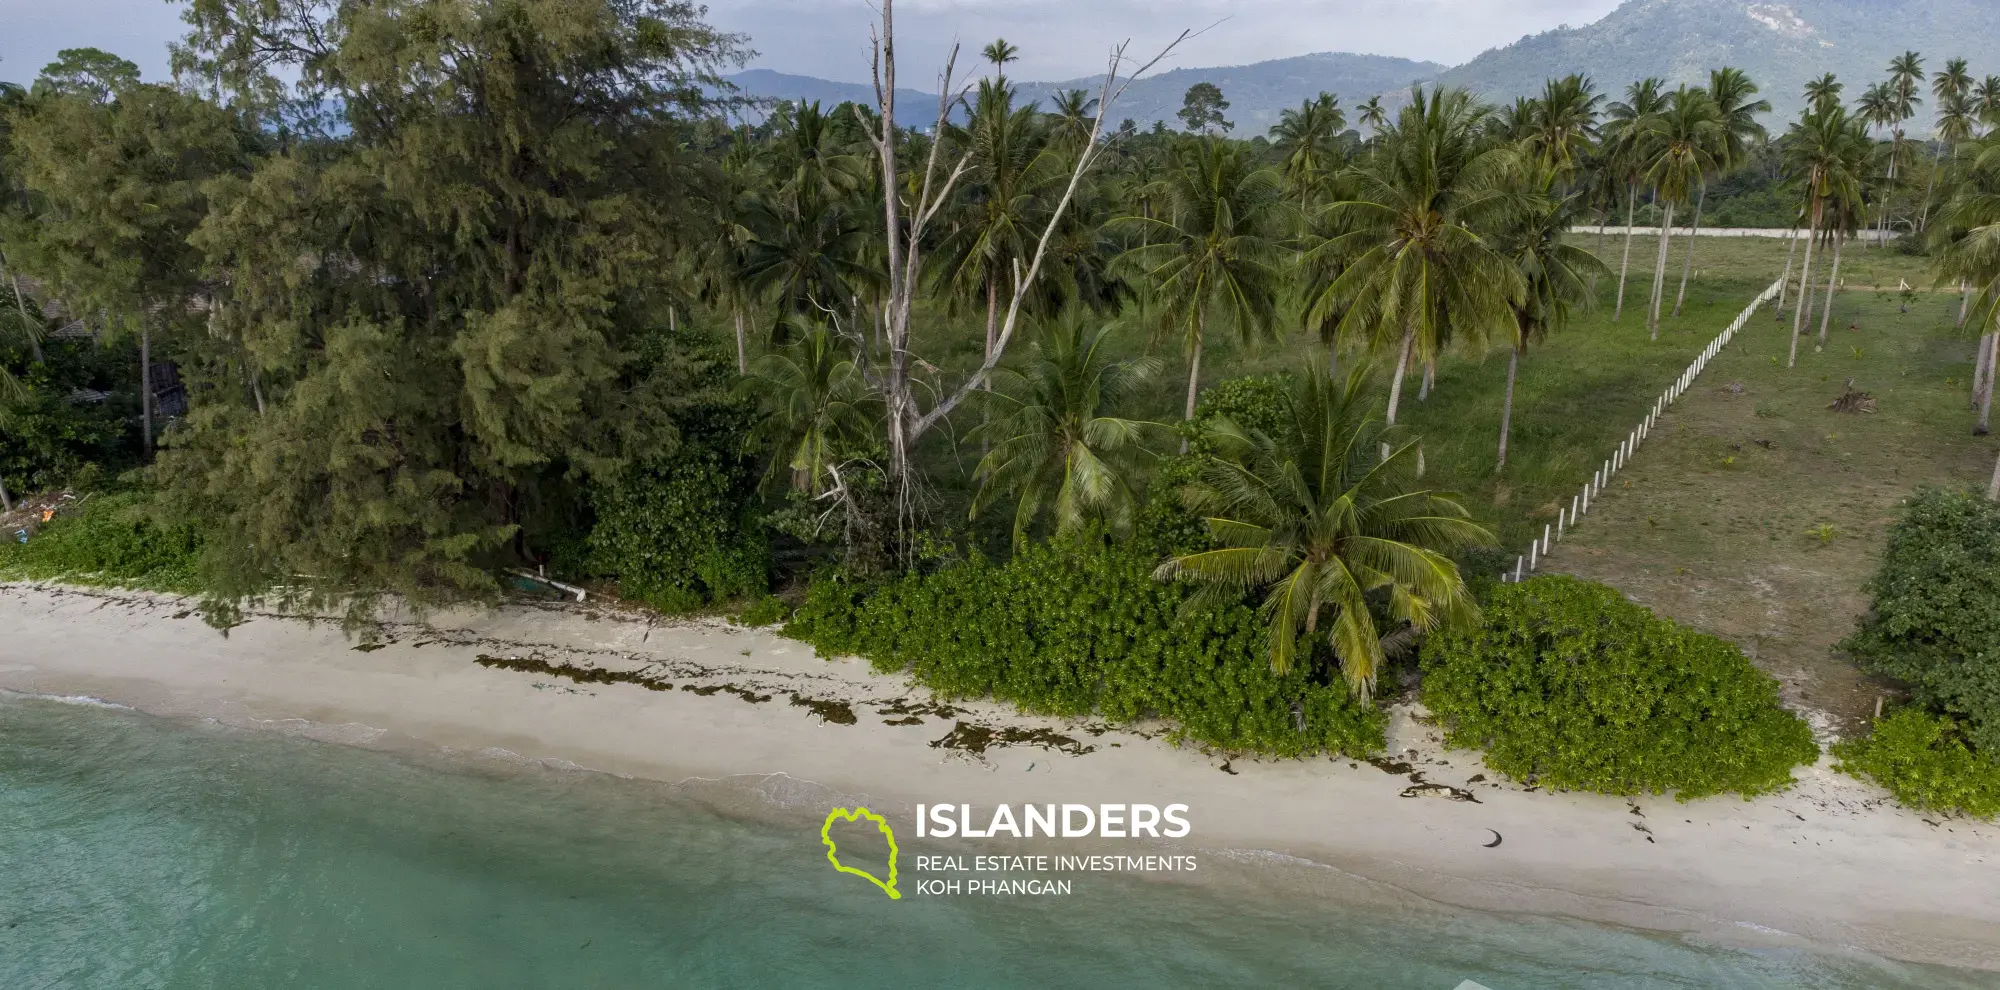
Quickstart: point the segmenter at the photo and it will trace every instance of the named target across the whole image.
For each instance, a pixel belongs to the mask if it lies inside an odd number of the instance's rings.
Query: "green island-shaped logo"
[[[885,818],[863,807],[853,809],[835,808],[830,811],[822,826],[821,837],[828,851],[827,857],[837,871],[862,877],[879,887],[892,899],[900,899],[901,895],[897,888],[897,845],[893,831]],[[864,818],[873,822],[887,840],[889,848],[888,864],[889,876],[886,882],[866,871],[844,865],[840,861],[835,840],[830,836],[830,830],[838,819],[853,822]]]

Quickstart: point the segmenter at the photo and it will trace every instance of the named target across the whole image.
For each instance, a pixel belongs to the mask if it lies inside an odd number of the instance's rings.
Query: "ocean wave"
[[[12,691],[0,689],[0,694],[9,697],[45,701],[64,704],[115,710],[134,711],[133,707],[86,695],[62,695]]]

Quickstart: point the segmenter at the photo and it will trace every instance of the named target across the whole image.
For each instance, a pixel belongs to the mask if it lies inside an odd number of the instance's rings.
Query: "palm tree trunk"
[[[1419,402],[1426,402],[1434,387],[1435,375],[1435,359],[1426,362],[1424,373],[1420,383]]]
[[[1986,357],[1986,369],[1984,385],[1981,396],[1978,422],[1973,435],[1980,436],[1988,435],[1990,431],[1990,416],[1995,388],[1995,380],[1996,359],[2000,359],[2000,346],[1988,346]],[[2000,338],[1996,338],[1996,344],[2000,344]]]
[[[1191,346],[1191,358],[1184,419],[1190,421],[1194,420],[1199,388],[1199,379],[1203,353],[1204,335],[1204,315],[1198,309],[1195,318],[1195,326]]]
[[[153,449],[153,425],[152,416],[153,396],[150,355],[150,326],[142,320],[141,331],[141,372],[142,430],[143,452],[149,457]]]
[[[261,390],[260,377],[258,370],[254,364],[250,367],[249,379],[253,397],[260,418],[266,414],[266,404],[264,395]]]
[[[1901,137],[1899,133],[1892,145],[1892,156],[1886,184],[1883,193],[1881,206],[1878,212],[1878,246],[1886,249],[1886,236],[1888,231],[1887,216],[1893,195],[1900,155],[1900,145]]]
[[[1965,280],[1961,278],[1961,309],[1957,319],[1956,327],[1963,328],[1968,320],[1969,312],[1969,304],[1972,297],[1971,285]]]
[[[1795,367],[1797,354],[1798,339],[1803,327],[1803,319],[1812,306],[1806,291],[1811,283],[1811,271],[1822,204],[1815,204],[1809,223],[1801,275],[1801,298],[1795,312],[1787,367]]]
[[[1985,389],[1986,373],[1989,352],[1995,346],[1996,336],[1992,331],[1981,336],[1976,352],[1974,374],[1968,408],[1977,408],[1981,395]]]
[[[1664,292],[1664,283],[1669,256],[1670,241],[1675,203],[1668,201],[1662,219],[1652,297],[1649,312],[1649,327],[1651,339],[1657,341],[1659,333]]]
[[[1987,491],[1987,498],[1991,501],[2000,502],[2000,458],[1996,458],[1995,470]]]
[[[1826,295],[1818,338],[1819,346],[1824,347],[1827,342],[1831,313],[1834,301],[1844,249],[1845,236],[1837,230],[1834,234],[1835,241],[1834,256],[1826,291]]]
[[[1503,414],[1498,449],[1498,462],[1496,468],[1496,473],[1505,467],[1507,461],[1511,423],[1511,413],[1514,401],[1516,379],[1520,349],[1517,347],[1510,350],[1507,382],[1503,402]]]
[[[1636,199],[1636,184],[1628,184],[1628,206],[1625,239],[1616,306],[1614,312],[1614,323],[1619,322],[1622,317],[1622,311],[1625,295],[1633,238],[1633,225],[1635,221]]]
[[[23,323],[22,330],[27,337],[30,347],[32,360],[37,364],[45,364],[45,356],[42,349],[36,323],[30,319],[19,283],[18,275],[9,274],[16,303]]]
[[[1700,226],[1705,205],[1706,186],[1704,181],[1698,198],[1697,209],[1693,219],[1693,226],[1686,252],[1683,271],[1673,315],[1679,317],[1682,312],[1697,246]]]
[[[1412,354],[1415,335],[1415,328],[1407,328],[1400,346],[1398,359],[1392,380],[1390,397],[1386,415],[1386,425],[1395,426],[1404,380],[1408,370]]]
[[[1781,284],[1781,291],[1776,310],[1781,317],[1790,288],[1791,278],[1795,265],[1799,231],[1796,221],[1790,237],[1790,245],[1788,249],[1787,264]]]
[[[0,511],[12,512],[14,507],[11,497],[4,483],[4,478],[0,478]]]
[[[739,370],[739,374],[747,374],[747,353],[745,319],[740,304],[732,304],[732,311]]]
[[[998,321],[998,296],[997,277],[989,274],[986,285],[987,311],[985,346],[984,356],[990,359],[996,342]]]

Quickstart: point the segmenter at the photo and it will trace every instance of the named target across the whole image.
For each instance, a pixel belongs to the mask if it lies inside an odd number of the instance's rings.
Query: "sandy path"
[[[1535,792],[1485,779],[1476,754],[1441,752],[1431,730],[1398,711],[1391,743],[1426,781],[1470,790],[1477,802],[1404,795],[1410,779],[1350,761],[1235,762],[1100,724],[1031,719],[979,704],[947,716],[881,711],[898,699],[929,700],[856,661],[823,661],[797,641],[717,624],[658,625],[606,610],[511,609],[434,617],[435,630],[392,626],[392,644],[363,652],[335,626],[260,616],[221,637],[178,601],[141,595],[0,585],[0,690],[103,698],[159,715],[212,717],[246,726],[304,719],[321,738],[367,745],[396,740],[474,751],[487,748],[663,781],[784,772],[882,807],[948,803],[1144,802],[1189,804],[1198,847],[1276,849],[1441,901],[1476,908],[1557,914],[1761,944],[1803,938],[1823,946],[1855,946],[1899,958],[2000,969],[2000,829],[1897,810],[1876,789],[1813,767],[1791,793],[1752,802],[1723,798],[1689,804]],[[958,723],[1050,729],[1093,749],[1077,756],[1034,745],[994,745],[981,756],[933,746]],[[628,683],[596,684],[478,664],[481,655],[636,672],[674,685],[666,691]]]

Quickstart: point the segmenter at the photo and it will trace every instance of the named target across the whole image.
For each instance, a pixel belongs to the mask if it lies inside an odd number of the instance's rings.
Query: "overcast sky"
[[[915,80],[932,71],[954,37],[972,50],[1001,35],[1023,49],[1012,74],[1023,79],[1061,79],[1096,73],[1110,44],[1128,38],[1149,53],[1184,28],[1210,29],[1179,52],[1175,66],[1221,66],[1323,51],[1374,53],[1455,64],[1528,33],[1594,21],[1618,5],[1618,0],[903,0],[897,11],[905,78]],[[166,73],[166,43],[180,33],[177,7],[163,0],[0,0],[0,79],[26,82],[63,47],[98,47],[131,58],[152,78]],[[866,0],[713,0],[709,15],[712,24],[749,35],[758,66],[846,81],[861,81],[867,74],[866,43],[874,15]]]

